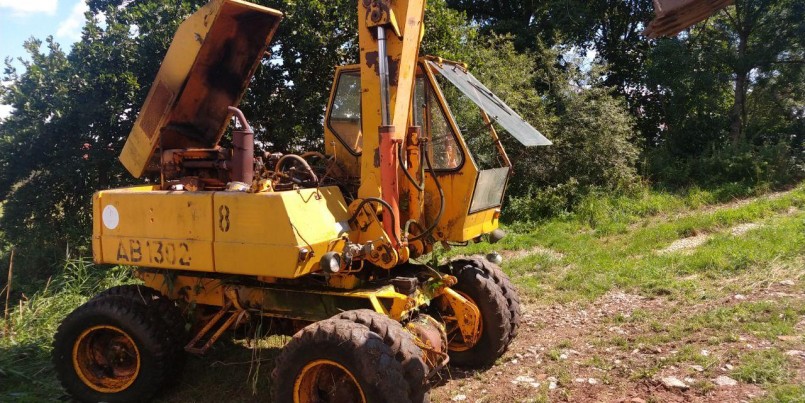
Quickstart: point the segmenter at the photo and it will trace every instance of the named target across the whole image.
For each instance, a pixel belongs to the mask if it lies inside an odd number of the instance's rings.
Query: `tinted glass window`
[[[528,146],[550,145],[552,143],[517,114],[470,73],[455,65],[448,64],[440,65],[429,60],[429,65],[450,81],[453,85],[488,114],[490,119],[504,128],[522,144]]]

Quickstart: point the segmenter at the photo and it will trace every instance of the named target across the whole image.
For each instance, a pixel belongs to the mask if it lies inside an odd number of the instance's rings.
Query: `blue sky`
[[[0,0],[0,61],[9,56],[14,58],[25,57],[25,52],[22,46],[23,42],[31,36],[42,39],[52,34],[56,40],[67,51],[72,44],[79,39],[84,22],[84,12],[88,10],[85,0]],[[0,119],[6,116],[9,112],[9,107],[0,104]],[[18,63],[14,64],[18,69],[22,66]]]

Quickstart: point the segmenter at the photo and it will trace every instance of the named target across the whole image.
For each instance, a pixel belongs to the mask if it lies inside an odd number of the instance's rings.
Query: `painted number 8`
[[[229,207],[225,205],[221,205],[219,208],[219,229],[223,232],[228,232],[230,225],[230,220],[229,216],[230,212]]]

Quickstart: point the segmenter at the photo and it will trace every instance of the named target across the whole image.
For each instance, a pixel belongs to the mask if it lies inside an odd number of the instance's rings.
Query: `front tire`
[[[428,366],[425,360],[425,353],[416,343],[412,334],[405,330],[399,322],[395,321],[384,315],[368,309],[359,309],[344,312],[334,317],[363,325],[369,330],[379,335],[391,350],[395,357],[402,365],[405,378],[409,386],[409,396],[411,401],[415,403],[429,402],[429,385],[427,384]]]
[[[511,339],[512,330],[511,315],[506,297],[500,286],[495,282],[495,278],[473,259],[464,259],[454,261],[444,270],[456,277],[458,282],[451,288],[476,305],[481,315],[480,336],[473,345],[465,342],[456,324],[445,323],[448,331],[448,353],[450,357],[450,364],[474,368],[480,368],[492,365],[506,350]]]
[[[160,319],[170,334],[175,340],[179,349],[183,352],[184,343],[188,341],[188,333],[186,329],[187,322],[180,309],[175,302],[171,300],[159,291],[143,285],[129,284],[112,287],[96,295],[92,300],[113,296],[118,296],[128,298],[147,307],[155,313],[153,317]]]
[[[466,259],[461,259],[451,262],[457,267],[462,267],[466,265],[471,265],[477,269],[483,271],[485,275],[492,279],[501,290],[506,300],[509,313],[509,320],[510,324],[509,335],[507,342],[507,347],[517,335],[521,319],[521,312],[519,295],[508,276],[502,270],[499,266],[490,262],[486,259],[482,257],[473,257]]]
[[[162,387],[170,365],[172,343],[171,338],[150,316],[147,308],[124,297],[110,296],[92,301],[79,307],[63,320],[54,338],[52,359],[58,379],[70,395],[83,402],[127,402],[150,400]]]
[[[366,326],[344,319],[333,318],[311,324],[296,334],[282,350],[272,374],[274,401],[284,403],[328,402],[332,403],[373,402],[394,402],[409,403],[408,386],[401,363],[395,359],[394,353],[379,335],[369,330]]]
[[[184,348],[189,338],[186,328],[187,321],[181,310],[176,303],[164,295],[159,291],[143,285],[128,284],[112,287],[96,295],[92,300],[98,300],[110,297],[121,297],[143,306],[148,310],[148,318],[156,322],[157,326],[164,328],[171,339],[171,364],[170,373],[173,379],[179,378],[186,360],[186,354]]]

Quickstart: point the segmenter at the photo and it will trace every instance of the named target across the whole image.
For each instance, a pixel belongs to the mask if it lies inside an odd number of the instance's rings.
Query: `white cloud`
[[[88,5],[86,4],[84,0],[79,0],[72,9],[69,16],[59,24],[56,33],[56,37],[63,39],[69,42],[74,42],[80,39],[82,29],[84,25],[85,21],[84,15],[89,9]]]
[[[18,14],[45,13],[52,15],[57,11],[58,0],[0,0],[0,9],[10,9],[13,13]]]

